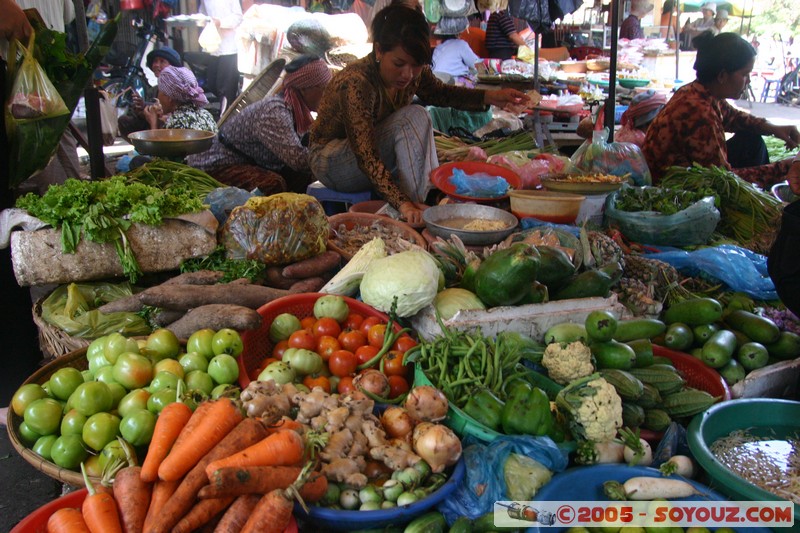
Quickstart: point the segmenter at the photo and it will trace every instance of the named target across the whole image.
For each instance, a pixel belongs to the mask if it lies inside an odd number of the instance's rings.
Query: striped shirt
[[[487,23],[485,45],[490,58],[504,59],[508,59],[517,54],[518,46],[510,40],[508,36],[517,31],[514,22],[508,13],[503,10],[492,13]]]

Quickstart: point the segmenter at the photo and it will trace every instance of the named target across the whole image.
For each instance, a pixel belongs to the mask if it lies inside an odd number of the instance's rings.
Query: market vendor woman
[[[784,141],[788,149],[793,149],[800,144],[800,133],[795,126],[780,126],[738,110],[725,100],[740,97],[745,88],[757,54],[750,43],[733,33],[722,33],[716,36],[704,34],[695,39],[698,51],[694,67],[698,78],[678,90],[656,117],[647,130],[643,151],[656,185],[670,166],[690,167],[694,162],[704,166],[716,166],[735,171],[740,178],[765,188],[786,179],[791,163],[790,159],[770,164],[762,135],[772,135]],[[725,132],[736,134],[726,143]]]
[[[372,26],[373,51],[362,59],[351,63],[333,77],[322,98],[317,119],[312,127],[310,137],[310,166],[314,176],[327,187],[341,192],[374,191],[400,212],[405,221],[414,224],[421,223],[425,200],[432,187],[429,178],[430,171],[438,165],[430,117],[422,106],[411,104],[415,95],[427,104],[480,112],[488,105],[502,106],[528,101],[527,95],[514,89],[486,91],[448,85],[437,79],[431,70],[430,28],[423,14],[401,5],[390,5],[375,15]]]

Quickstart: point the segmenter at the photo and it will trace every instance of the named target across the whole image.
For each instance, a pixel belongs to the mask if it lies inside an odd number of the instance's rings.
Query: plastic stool
[[[767,102],[770,96],[770,92],[772,89],[772,85],[775,84],[775,93],[774,95],[776,102],[777,100],[781,79],[765,79],[763,88],[760,100],[762,102]]]
[[[330,216],[339,213],[346,212],[352,204],[370,200],[372,197],[371,191],[365,191],[348,193],[344,192],[338,192],[327,188],[320,181],[315,181],[308,186],[306,193],[316,198],[322,205],[327,215]]]

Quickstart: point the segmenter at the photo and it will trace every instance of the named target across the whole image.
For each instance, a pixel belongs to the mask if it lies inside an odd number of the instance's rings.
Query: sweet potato
[[[182,273],[165,281],[160,285],[210,285],[218,283],[223,278],[224,274],[223,272],[210,270],[200,270],[198,271]]]
[[[175,322],[181,318],[187,313],[181,310],[162,310],[154,314],[152,318],[152,322],[157,326],[164,327],[170,324]]]
[[[255,310],[238,305],[226,304],[208,304],[190,310],[177,320],[166,326],[179,338],[187,338],[194,332],[200,329],[209,328],[216,331],[225,328],[230,328],[238,331],[256,329],[261,326],[262,316]]]
[[[266,280],[266,285],[279,289],[288,289],[299,280],[285,277],[282,273],[282,267],[272,266],[267,268],[265,272]]]
[[[324,273],[338,267],[341,259],[341,257],[336,251],[328,250],[318,255],[283,267],[282,272],[283,277],[297,280],[320,276]]]
[[[312,277],[296,281],[290,288],[291,293],[300,293],[317,292],[325,285],[326,281],[323,277]]]
[[[142,292],[141,300],[144,304],[164,309],[187,310],[210,304],[229,304],[240,305],[252,309],[257,309],[266,303],[291,293],[287,291],[259,285],[226,283],[207,286],[179,285],[161,285],[149,288]]]

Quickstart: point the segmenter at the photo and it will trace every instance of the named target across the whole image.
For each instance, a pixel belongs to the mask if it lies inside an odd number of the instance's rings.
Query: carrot
[[[196,500],[198,491],[209,482],[204,468],[214,460],[237,452],[265,438],[267,434],[264,424],[256,418],[245,418],[216,446],[201,459],[183,479],[174,493],[163,506],[161,514],[161,519],[152,524],[151,531],[155,533],[166,533],[189,511]]]
[[[199,460],[225,437],[243,418],[241,411],[231,399],[223,399],[213,400],[208,410],[203,412],[202,418],[190,434],[181,440],[180,435],[169,453],[158,468],[158,477],[167,481],[179,479],[192,469]],[[195,418],[196,411],[191,418]],[[189,426],[188,422],[184,430]]]
[[[304,453],[304,444],[303,439],[297,432],[290,430],[281,430],[271,435],[259,442],[233,455],[212,462],[205,468],[209,481],[216,470],[223,467],[236,466],[242,467],[249,466],[278,466],[293,465],[302,460]]]
[[[308,478],[314,463],[309,463],[303,468],[295,481],[286,489],[275,489],[261,498],[242,529],[242,533],[282,533],[290,523],[293,510],[293,499],[298,498],[301,504],[305,506],[298,492]]]
[[[218,469],[211,475],[210,484],[199,490],[198,497],[203,498],[213,498],[232,495],[236,496],[251,493],[265,494],[275,489],[287,489],[299,475],[301,468],[289,466],[253,466],[251,467],[226,467]],[[322,498],[327,490],[327,479],[322,475],[316,472],[310,475],[308,480],[299,492],[305,501],[316,502]]]
[[[142,480],[146,482],[154,482],[158,477],[158,469],[193,413],[190,407],[181,401],[177,401],[166,405],[158,416],[151,441],[148,447],[147,453],[143,462],[141,472]]]
[[[122,528],[116,502],[113,495],[106,491],[97,491],[86,472],[84,463],[81,463],[81,470],[88,493],[83,502],[81,509],[85,522],[91,533],[122,533]]]
[[[47,521],[47,533],[91,533],[83,517],[81,510],[76,508],[61,508],[54,512]]]
[[[150,503],[145,519],[143,530],[145,533],[151,530],[152,525],[155,521],[159,520],[161,511],[165,504],[175,491],[182,480],[169,481],[165,481],[158,479],[153,485]]]
[[[214,530],[214,533],[238,533],[242,528],[250,515],[255,508],[263,494],[242,494],[236,498],[223,515],[221,519]]]
[[[272,434],[283,429],[287,429],[296,431],[301,434],[305,428],[303,424],[297,421],[286,416],[284,416],[274,423],[267,426],[268,433]]]
[[[172,529],[172,533],[189,533],[199,528],[209,522],[219,513],[225,510],[233,501],[234,496],[199,500],[192,508]]]
[[[114,498],[117,502],[122,530],[126,533],[140,533],[143,528],[145,518],[151,497],[152,484],[141,481],[140,466],[128,466],[118,471],[114,477],[113,490]]]

